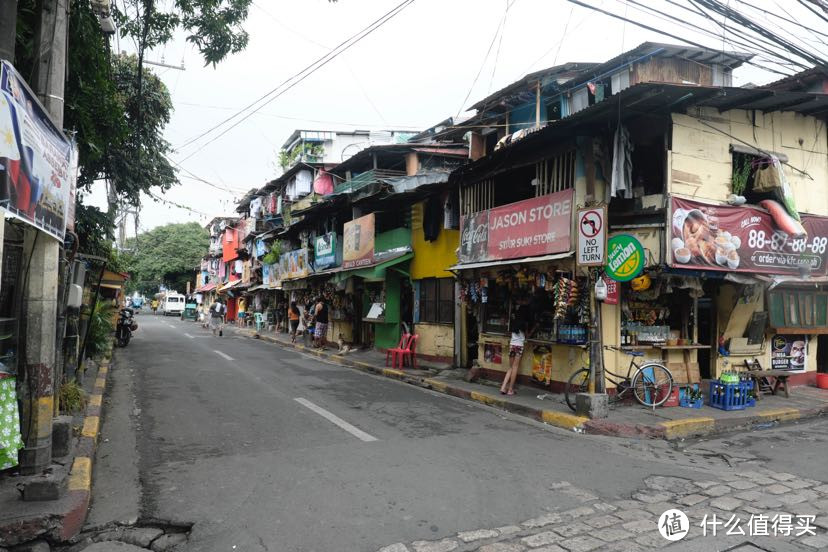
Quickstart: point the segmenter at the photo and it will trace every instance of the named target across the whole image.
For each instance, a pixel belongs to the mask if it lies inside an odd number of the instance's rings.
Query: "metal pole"
[[[591,319],[593,323],[590,329],[589,342],[589,376],[588,391],[591,395],[596,392],[596,369],[598,361],[598,355],[596,350],[597,340],[597,336],[596,327],[597,323],[596,314],[597,311],[596,306],[598,303],[595,296],[593,274],[590,270],[588,281],[589,288],[587,291],[590,295],[590,299]]]

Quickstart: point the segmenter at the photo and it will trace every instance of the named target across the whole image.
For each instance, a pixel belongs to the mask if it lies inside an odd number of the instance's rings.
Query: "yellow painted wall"
[[[412,246],[414,254],[410,267],[410,274],[412,279],[418,279],[434,277],[442,278],[453,277],[453,273],[444,270],[457,263],[456,251],[459,246],[460,232],[456,230],[441,229],[438,239],[432,242],[426,241],[423,236],[423,221],[424,201],[411,206],[412,232]]]
[[[418,354],[448,358],[452,358],[454,354],[454,330],[453,325],[424,323],[416,323],[414,326],[414,332],[419,335],[417,346],[417,350]]]
[[[711,108],[695,108],[686,114],[673,114],[672,150],[669,156],[669,191],[679,195],[710,201],[725,201],[729,194],[732,170],[730,145],[735,143],[786,154],[789,159],[785,172],[800,211],[824,215],[828,214],[828,146],[825,125],[816,119],[790,112],[755,113],[756,127],[752,123],[753,111],[733,110],[721,113]],[[796,171],[792,167],[806,171],[813,179]]]
[[[485,333],[480,335],[478,351],[478,363],[482,368],[504,372],[509,368],[509,337]],[[580,368],[588,365],[588,353],[586,349],[577,346],[557,345],[551,345],[551,351],[553,356],[552,365],[552,380],[558,382],[565,382],[573,372]],[[484,357],[484,347],[485,343],[499,343],[502,347],[502,364],[487,362]],[[532,377],[533,345],[528,341],[521,361],[519,374]]]

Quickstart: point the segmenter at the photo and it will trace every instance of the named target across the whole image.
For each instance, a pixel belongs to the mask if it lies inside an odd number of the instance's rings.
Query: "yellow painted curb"
[[[106,379],[103,377],[98,377],[95,382],[95,387],[98,388],[104,388],[106,384]]]
[[[90,397],[89,401],[89,405],[94,406],[101,406],[102,402],[102,395],[100,394],[95,394]]]
[[[694,434],[708,432],[714,429],[715,423],[714,418],[708,417],[698,417],[679,420],[672,420],[661,422],[658,425],[665,428],[665,438],[670,439],[684,437]]]
[[[98,376],[100,377],[105,376],[108,372],[108,367],[107,365],[103,365],[99,367],[98,372]]]
[[[764,420],[770,421],[774,420],[785,421],[795,420],[801,418],[801,413],[798,409],[790,408],[778,408],[772,409],[758,411],[756,415]]]
[[[505,401],[473,390],[470,394],[470,398],[475,401],[492,406],[501,408],[505,408]]]
[[[356,365],[363,368],[368,369],[369,371],[373,369],[374,367],[373,365],[368,363],[362,362],[355,362]]]
[[[445,382],[439,381],[432,379],[425,379],[424,382],[429,385],[433,389],[442,392],[446,392],[449,385]]]
[[[402,377],[406,374],[403,372],[395,369],[391,369],[385,368],[383,369],[382,370],[382,374],[387,377]]]
[[[84,422],[81,434],[82,436],[87,437],[96,438],[98,433],[100,422],[100,418],[97,416],[87,416]]]
[[[542,421],[551,425],[562,428],[571,429],[582,426],[589,418],[556,411],[544,410],[542,413]]]
[[[77,456],[74,461],[68,483],[68,491],[89,491],[91,488],[91,460],[89,457]]]
[[[331,356],[330,354],[330,359],[333,360],[339,361],[341,362],[345,360],[345,357],[341,355],[333,354]]]

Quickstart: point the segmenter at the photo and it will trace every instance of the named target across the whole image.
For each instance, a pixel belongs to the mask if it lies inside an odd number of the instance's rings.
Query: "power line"
[[[258,104],[264,102],[249,113],[202,146],[197,151],[216,140],[271,102],[298,84],[369,35],[414,2],[414,0],[405,0],[363,29],[342,42],[333,49],[253,102],[249,104],[234,114],[188,141],[177,149],[180,149],[189,145],[217,129]],[[191,158],[194,152],[183,159]],[[273,94],[277,94],[270,98]]]
[[[405,129],[421,130],[425,125],[398,124],[384,123],[383,124],[359,122],[360,123],[342,121],[322,120],[289,116],[259,111],[255,115],[295,121],[308,122],[330,125],[339,125],[357,127],[363,128],[368,127],[384,128]],[[238,108],[230,106],[221,106],[202,104],[187,102],[175,102],[179,106],[186,106],[228,111],[236,111]]]
[[[624,4],[632,3],[634,9],[657,18],[706,35],[717,40],[723,37],[712,30],[704,28],[688,20],[662,11],[634,0],[629,0]],[[725,41],[735,48],[741,48],[749,50],[763,50],[763,46],[745,36],[740,39],[736,39],[731,32],[731,37]],[[695,6],[695,10],[680,4],[674,0],[666,0],[668,3],[687,11],[696,16],[700,16],[718,26],[723,25],[711,17],[700,8]],[[788,75],[747,59],[748,64],[767,70],[786,75]],[[789,59],[775,52],[765,51],[778,58]],[[777,65],[782,65],[775,60],[767,60]]]
[[[506,24],[506,20],[510,6],[507,0],[506,1],[504,16],[503,15],[504,20],[503,24],[500,29],[498,44],[494,60],[490,82],[487,94],[491,92],[491,90],[494,80],[495,76],[501,48],[503,37],[505,33]]]
[[[146,193],[153,199],[189,212],[202,216],[209,217],[206,213],[196,210],[192,208],[164,198],[160,197],[156,195],[151,192],[147,191]]]
[[[462,103],[461,104],[455,117],[457,119],[465,106],[469,98],[474,87],[477,82],[488,59],[495,42],[505,21],[508,10],[516,0],[512,0],[507,6],[506,11],[500,21],[496,29],[485,55],[478,71]]]

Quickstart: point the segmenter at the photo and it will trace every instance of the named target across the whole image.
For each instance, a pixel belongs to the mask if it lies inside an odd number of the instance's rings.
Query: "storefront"
[[[820,335],[828,335],[828,295],[824,291],[828,275],[826,247],[828,240],[828,217],[800,214],[801,221],[795,221],[779,203],[762,201],[762,208],[755,205],[732,206],[711,204],[673,197],[671,203],[670,267],[681,270],[689,270],[708,275],[703,298],[709,300],[711,312],[708,320],[703,308],[698,317],[699,327],[710,326],[711,370],[702,376],[717,377],[724,371],[745,369],[745,362],[758,361],[762,367],[789,370],[792,374],[791,383],[813,383],[818,366]]]
[[[458,274],[461,302],[467,319],[463,322],[462,347],[470,341],[477,342],[476,359],[479,366],[493,378],[498,379],[509,367],[510,326],[519,305],[526,304],[530,313],[530,328],[519,367],[519,380],[532,380],[560,390],[571,373],[588,363],[589,330],[592,314],[590,304],[591,290],[587,273],[576,269],[570,238],[572,222],[574,190],[563,191],[478,212],[461,219],[460,263],[450,269]]]

